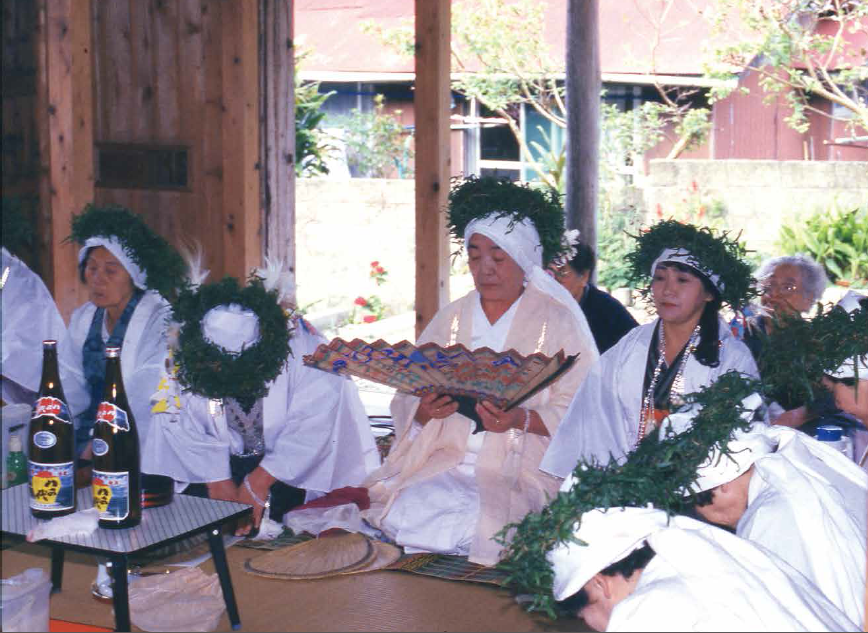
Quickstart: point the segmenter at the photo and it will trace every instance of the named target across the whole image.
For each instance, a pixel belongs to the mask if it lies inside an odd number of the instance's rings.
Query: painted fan
[[[460,413],[476,421],[476,432],[483,430],[481,420],[474,410],[478,400],[489,400],[498,407],[507,410],[517,406],[556,380],[572,366],[579,354],[567,357],[562,350],[551,358],[539,353],[525,357],[513,350],[495,352],[487,347],[471,350],[460,344],[444,348],[435,343],[426,343],[418,347],[406,341],[393,345],[381,339],[370,344],[359,338],[349,342],[336,337],[327,345],[322,343],[312,355],[304,356],[304,364],[332,373],[349,374],[395,388],[399,392],[420,396],[433,392],[447,394],[458,402]]]

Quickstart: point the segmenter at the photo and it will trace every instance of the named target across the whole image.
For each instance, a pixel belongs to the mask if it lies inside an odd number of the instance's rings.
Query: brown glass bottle
[[[37,518],[47,519],[72,513],[76,510],[75,479],[75,446],[74,429],[59,377],[57,354],[57,341],[46,339],[43,343],[43,359],[42,374],[38,397],[34,405],[28,433],[28,480],[30,492],[30,504],[32,515]]]
[[[129,405],[123,384],[120,361],[120,348],[110,346],[106,351],[106,372],[104,397],[98,408],[93,436],[93,470],[92,483],[94,506],[100,510],[99,527],[116,529],[134,527],[140,523],[142,514],[140,456],[138,432],[132,411]]]

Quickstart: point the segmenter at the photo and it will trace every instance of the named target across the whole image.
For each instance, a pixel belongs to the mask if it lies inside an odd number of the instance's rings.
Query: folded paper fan
[[[399,392],[420,396],[431,392],[450,395],[459,405],[459,412],[477,422],[476,432],[484,429],[474,407],[478,400],[488,400],[500,408],[508,410],[517,406],[556,380],[572,366],[578,355],[566,356],[562,350],[551,358],[539,353],[525,357],[513,350],[496,352],[487,347],[471,350],[460,344],[444,348],[433,342],[417,346],[405,341],[393,345],[381,340],[370,344],[358,338],[349,342],[336,337],[328,344],[321,344],[314,353],[303,358],[305,364],[331,373],[348,374],[395,388]]]

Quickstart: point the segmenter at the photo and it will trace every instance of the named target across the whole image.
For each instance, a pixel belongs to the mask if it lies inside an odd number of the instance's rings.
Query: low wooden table
[[[131,630],[128,597],[128,562],[131,555],[144,553],[203,532],[207,534],[214,563],[221,585],[229,619],[233,629],[240,628],[240,621],[220,529],[224,523],[251,513],[253,508],[244,504],[176,494],[169,505],[144,509],[142,521],[138,527],[116,530],[98,528],[88,536],[64,537],[54,540],[46,539],[38,543],[52,547],[51,576],[54,591],[61,591],[64,551],[73,550],[109,558],[113,582],[113,597],[116,631],[127,631]],[[24,536],[34,527],[44,521],[33,517],[30,511],[28,486],[24,484],[2,491],[2,533]],[[84,510],[93,507],[91,490],[87,488],[77,491],[77,509]]]

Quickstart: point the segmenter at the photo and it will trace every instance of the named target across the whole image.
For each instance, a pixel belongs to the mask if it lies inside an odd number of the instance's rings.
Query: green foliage
[[[832,281],[841,281],[848,285],[868,286],[868,205],[846,210],[842,209],[836,202],[827,208],[819,211],[807,218],[788,223],[781,227],[779,246],[786,254],[807,253],[824,267]]]
[[[658,203],[655,210],[658,219],[672,219],[680,222],[697,226],[705,226],[719,230],[725,229],[727,213],[724,203],[718,198],[705,190],[694,180],[683,190],[681,200],[664,208]]]
[[[332,149],[326,141],[325,135],[319,127],[325,115],[322,106],[335,91],[323,94],[319,92],[320,82],[303,82],[298,79],[301,62],[306,54],[296,55],[294,92],[295,96],[295,171],[297,177],[307,177],[327,174],[329,171],[326,162],[326,154]]]
[[[704,266],[719,276],[724,287],[721,293],[721,299],[735,311],[745,305],[757,294],[753,285],[750,267],[745,260],[746,249],[741,243],[728,237],[728,232],[719,232],[707,227],[698,227],[673,220],[664,220],[635,235],[637,242],[633,251],[626,256],[631,268],[631,279],[647,294],[652,264],[666,248],[682,248],[688,251]]]
[[[344,140],[346,144],[348,166],[353,174],[361,177],[382,178],[388,177],[397,169],[400,178],[409,178],[414,175],[410,163],[414,155],[412,134],[408,134],[400,123],[393,115],[384,113],[385,104],[383,95],[375,95],[374,100],[374,112],[364,113],[354,109],[350,115],[336,118],[335,124],[344,129]]]
[[[632,278],[630,266],[626,257],[634,249],[635,241],[630,235],[638,233],[644,214],[636,205],[625,205],[615,208],[611,205],[603,204],[600,209],[600,215],[598,219],[598,241],[597,256],[598,264],[597,283],[611,290],[618,288],[635,288],[636,284]]]
[[[289,342],[291,335],[288,327],[289,317],[279,305],[277,291],[266,291],[261,280],[254,275],[243,289],[235,278],[226,276],[220,282],[200,285],[197,289],[184,288],[173,305],[173,319],[180,324],[179,345],[174,357],[178,367],[177,377],[183,387],[199,395],[212,399],[235,398],[247,412],[251,409],[256,400],[268,394],[267,384],[277,378],[291,352]],[[258,319],[260,340],[238,354],[232,354],[205,339],[202,330],[202,319],[213,307],[236,304],[255,313]]]
[[[488,177],[480,178],[472,176],[462,180],[455,178],[449,197],[448,225],[453,235],[461,240],[468,222],[495,212],[500,217],[511,217],[515,222],[529,217],[537,230],[543,250],[542,260],[544,268],[563,252],[564,215],[559,193],[554,189],[545,186],[537,188],[514,183],[508,180]]]
[[[757,331],[763,342],[758,364],[765,391],[770,397],[781,402],[813,402],[823,390],[821,382],[825,374],[831,374],[849,358],[854,358],[868,353],[868,310],[862,309],[849,313],[842,308],[833,306],[822,311],[811,319],[803,319],[798,316],[787,317],[769,334]]]
[[[741,401],[758,390],[758,384],[731,370],[713,384],[687,396],[688,405],[702,406],[689,430],[677,435],[670,434],[661,439],[659,430],[654,429],[621,464],[613,461],[604,466],[593,462],[580,461],[573,473],[578,482],[567,492],[560,492],[541,512],[530,512],[520,523],[507,525],[495,538],[505,546],[505,555],[499,566],[508,573],[507,582],[516,592],[531,594],[533,599],[530,609],[544,612],[556,618],[556,606],[552,596],[553,573],[546,556],[557,544],[570,542],[583,514],[596,508],[653,506],[672,514],[683,512],[693,502],[693,496],[683,494],[697,480],[697,469],[708,457],[713,446],[718,445],[724,455],[729,455],[728,442],[734,429],[746,429],[749,423],[741,418]]]
[[[2,234],[0,238],[2,245],[11,253],[25,260],[32,260],[32,252],[35,247],[33,225],[38,198],[34,196],[20,197],[2,196]]]
[[[545,146],[533,141],[529,143],[536,154],[537,160],[528,163],[544,184],[555,189],[563,196],[566,192],[566,144],[561,144],[559,149],[555,151],[555,142],[542,126],[536,126],[545,141]]]
[[[178,252],[164,239],[148,227],[141,216],[123,207],[116,205],[108,205],[101,208],[89,203],[81,214],[74,215],[71,223],[72,233],[65,241],[74,241],[82,246],[89,237],[115,237],[124,245],[124,249],[131,258],[146,274],[146,285],[171,301],[186,282],[186,265]]]

